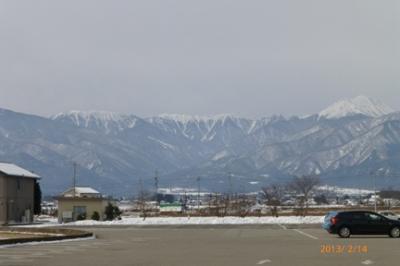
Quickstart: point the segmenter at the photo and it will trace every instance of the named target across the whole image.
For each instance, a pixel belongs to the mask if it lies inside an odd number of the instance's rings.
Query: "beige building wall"
[[[94,198],[58,198],[58,222],[64,222],[67,220],[62,218],[64,213],[68,212],[73,214],[73,218],[75,219],[75,215],[73,213],[75,207],[86,207],[86,219],[91,219],[92,215],[96,210],[100,216],[100,220],[103,220],[104,218],[105,209],[108,203],[108,201],[104,199]]]
[[[34,198],[34,189],[35,179],[31,178],[21,177],[7,176],[0,173],[0,224],[7,224],[27,222],[32,222],[33,218]]]

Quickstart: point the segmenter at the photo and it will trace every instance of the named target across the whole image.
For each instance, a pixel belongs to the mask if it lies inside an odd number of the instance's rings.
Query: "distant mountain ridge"
[[[71,111],[66,113],[61,113],[51,117],[52,120],[62,121],[79,127],[96,129],[95,128],[104,130],[108,133],[113,130],[121,131],[127,128],[133,128],[139,118],[133,115],[125,115],[113,112],[101,111]]]
[[[291,175],[319,174],[326,183],[350,186],[370,186],[370,172],[379,170],[381,185],[400,185],[400,128],[400,114],[380,102],[362,96],[341,101],[314,115],[303,117],[291,117],[275,116],[259,119],[248,119],[226,114],[214,116],[162,115],[148,118],[102,111],[72,111],[47,118],[0,109],[0,160],[14,162],[43,176],[43,187],[46,194],[56,194],[71,184],[72,162],[77,162],[79,166],[79,184],[89,185],[103,192],[118,195],[131,195],[136,192],[139,178],[143,179],[147,188],[152,188],[155,169],[160,172],[160,186],[196,186],[195,177],[200,176],[204,188],[221,191],[227,189],[229,172],[233,178],[237,190],[254,190],[270,182],[287,180]]]

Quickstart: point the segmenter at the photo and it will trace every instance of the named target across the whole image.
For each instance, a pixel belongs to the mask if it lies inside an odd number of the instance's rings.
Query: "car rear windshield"
[[[339,213],[339,217],[343,218],[354,219],[364,219],[366,217],[364,212],[341,212],[343,213]]]

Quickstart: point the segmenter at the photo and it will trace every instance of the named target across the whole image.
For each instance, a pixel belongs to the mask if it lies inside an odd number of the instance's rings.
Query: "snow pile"
[[[120,220],[110,221],[98,221],[88,220],[72,222],[73,223],[60,224],[57,226],[91,226],[124,225],[244,225],[249,224],[247,225],[278,224],[318,224],[323,222],[324,216],[308,216],[304,217],[294,216],[282,216],[280,217],[247,217],[243,218],[239,217],[153,217],[144,219],[139,217],[124,217]],[[35,227],[55,226],[54,222],[49,224],[33,225]]]

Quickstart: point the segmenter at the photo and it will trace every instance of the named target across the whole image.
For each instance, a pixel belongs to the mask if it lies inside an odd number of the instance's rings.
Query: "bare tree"
[[[320,179],[319,176],[314,175],[310,175],[308,176],[294,177],[292,181],[289,184],[289,188],[293,189],[296,192],[301,194],[299,200],[299,204],[302,210],[302,215],[306,215],[308,210],[308,201],[311,193],[316,186],[320,183]]]
[[[266,202],[267,205],[272,206],[272,215],[278,217],[278,206],[280,206],[282,202],[281,202],[284,195],[286,191],[286,187],[282,184],[276,183],[277,184],[272,184],[266,187],[262,188]]]
[[[223,217],[233,212],[231,211],[232,205],[232,196],[228,194],[220,194],[217,199],[217,203],[218,215],[222,217]]]
[[[255,202],[256,202],[255,198],[248,196],[250,195],[242,194],[238,194],[240,195],[236,196],[234,202],[233,200],[233,205],[237,216],[244,218],[245,217],[251,212],[251,207],[254,206]]]
[[[223,217],[227,215],[229,211],[229,209],[231,206],[231,197],[232,199],[231,195],[222,195],[220,202],[221,202],[222,208],[222,212],[221,214]]]
[[[224,199],[224,195],[216,193],[214,193],[210,195],[209,206],[209,215],[218,216],[225,216],[225,210],[226,208]]]
[[[149,207],[148,205],[147,207],[147,201],[151,199],[152,195],[153,194],[144,189],[143,182],[141,178],[139,180],[139,188],[137,200],[141,214],[141,215],[143,218],[144,221],[148,215]]]

